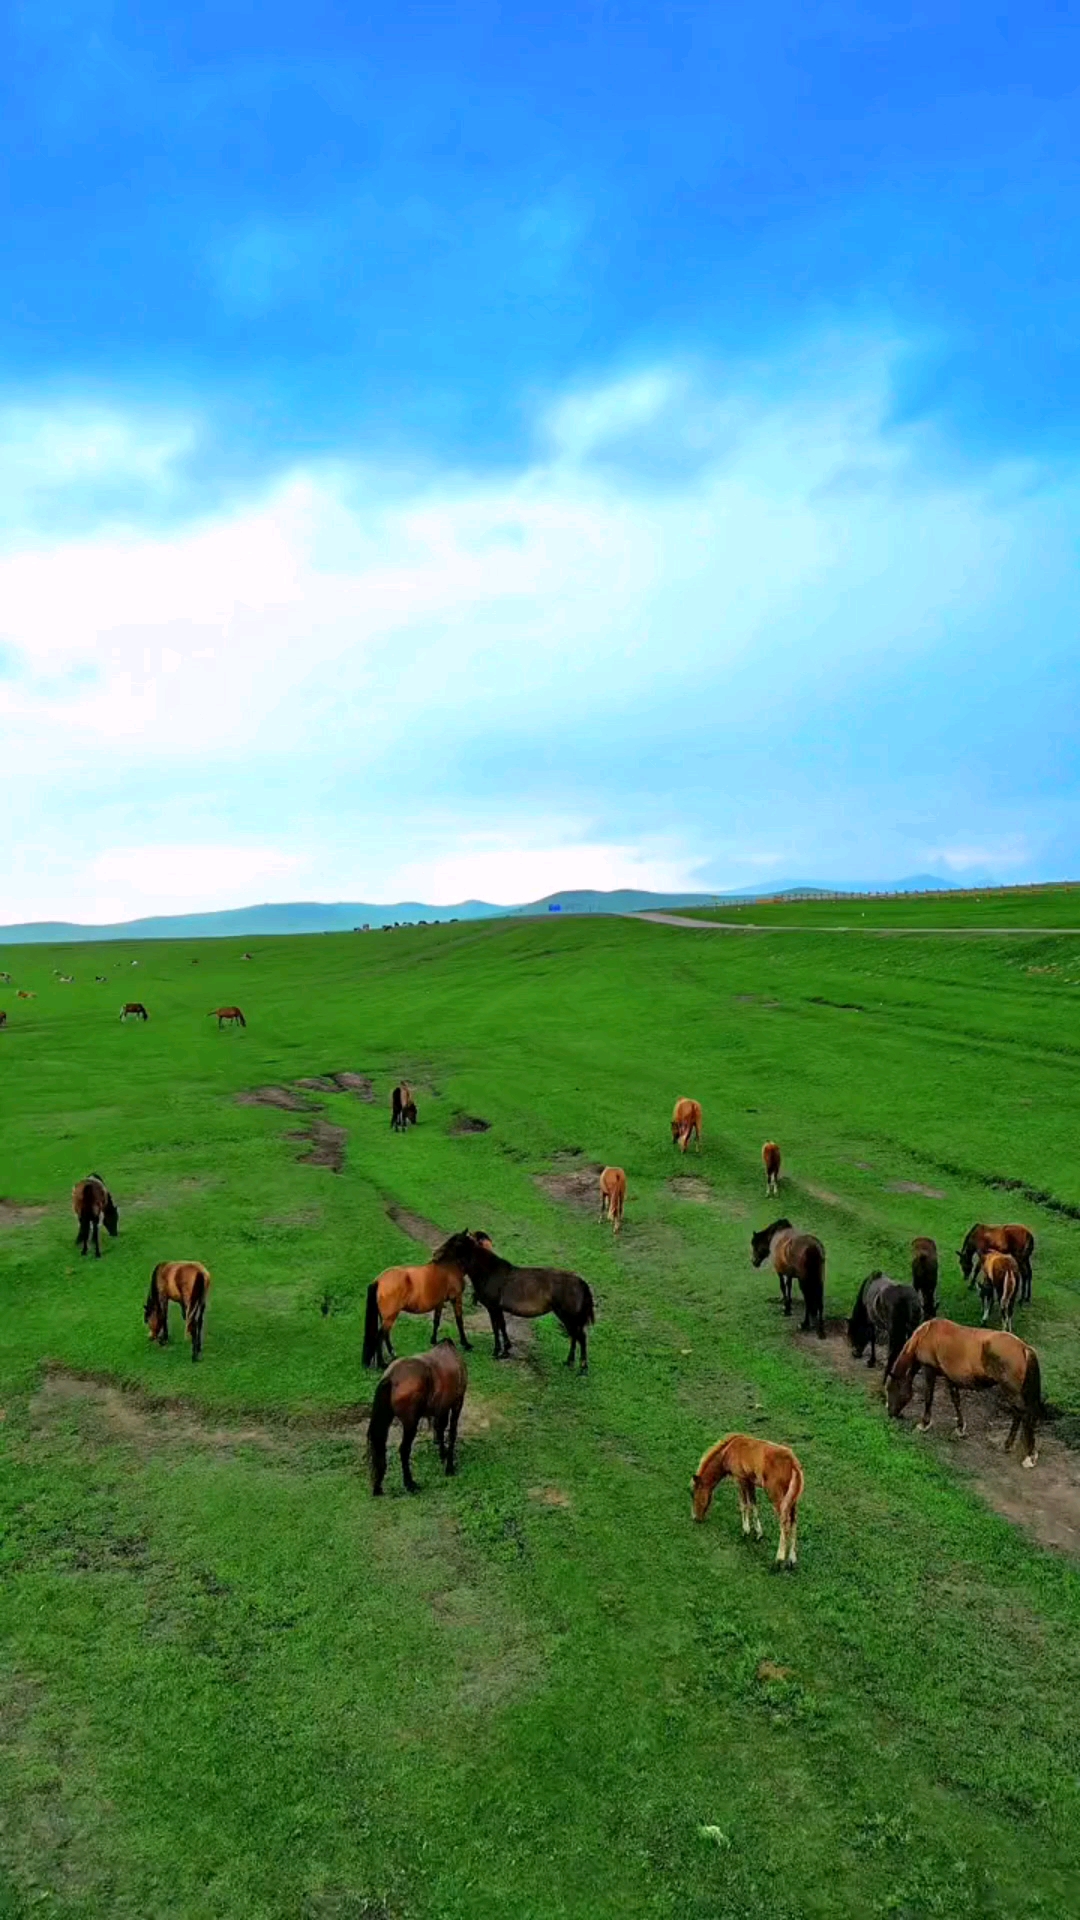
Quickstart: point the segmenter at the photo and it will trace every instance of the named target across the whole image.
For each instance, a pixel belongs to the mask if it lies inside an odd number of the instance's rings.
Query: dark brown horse
[[[887,1344],[884,1378],[888,1379],[895,1361],[906,1342],[923,1318],[922,1302],[916,1288],[896,1283],[881,1271],[875,1271],[862,1283],[848,1326],[848,1335],[855,1357],[860,1357],[868,1344],[870,1349],[867,1365],[874,1368],[876,1361],[876,1343],[880,1336]]]
[[[411,1089],[407,1083],[401,1083],[393,1089],[391,1099],[392,1114],[391,1121],[391,1130],[404,1132],[407,1126],[417,1124],[417,1110]]]
[[[912,1240],[912,1283],[922,1300],[925,1319],[933,1317],[935,1312],[939,1269],[938,1250],[936,1241],[929,1237],[921,1236]]]
[[[161,1345],[168,1344],[168,1313],[170,1301],[178,1302],[183,1313],[186,1333],[192,1343],[192,1361],[197,1361],[201,1354],[204,1318],[211,1279],[209,1271],[202,1263],[191,1261],[159,1263],[153,1271],[144,1313],[150,1339]]]
[[[471,1349],[463,1324],[462,1309],[466,1272],[464,1260],[442,1257],[446,1249],[439,1249],[428,1263],[385,1269],[367,1289],[362,1361],[364,1366],[394,1358],[392,1331],[397,1318],[402,1312],[414,1314],[433,1312],[432,1341],[436,1340],[444,1304],[451,1304],[462,1346],[467,1351]]]
[[[0,1010],[0,1028],[6,1027],[7,1022],[7,1012],[3,1010]]]
[[[238,1025],[246,1028],[245,1016],[239,1006],[224,1006],[212,1011],[208,1017],[217,1017],[219,1031],[226,1024]]]
[[[367,1450],[373,1495],[381,1496],[387,1461],[387,1438],[394,1417],[401,1422],[400,1458],[405,1488],[410,1494],[419,1491],[411,1472],[411,1451],[421,1419],[430,1418],[437,1448],[448,1476],[456,1471],[455,1450],[458,1425],[467,1386],[467,1370],[452,1341],[446,1339],[423,1354],[397,1359],[389,1366],[376,1387],[368,1425]]]
[[[567,1365],[573,1367],[575,1351],[580,1350],[580,1372],[587,1371],[587,1328],[596,1321],[592,1291],[580,1275],[566,1270],[514,1266],[496,1254],[487,1236],[466,1232],[455,1234],[432,1256],[436,1260],[460,1260],[473,1286],[476,1300],[487,1309],[492,1327],[496,1359],[510,1356],[511,1349],[505,1322],[507,1312],[522,1318],[537,1318],[553,1312],[571,1339]]]
[[[961,1270],[970,1287],[975,1284],[980,1263],[989,1252],[1009,1253],[1017,1262],[1021,1280],[1020,1298],[1022,1302],[1030,1301],[1032,1280],[1031,1264],[1035,1243],[1034,1236],[1030,1229],[1020,1223],[993,1227],[977,1223],[970,1229],[958,1254]]]
[[[768,1257],[779,1278],[784,1314],[791,1315],[793,1283],[797,1279],[804,1301],[804,1315],[800,1330],[808,1332],[815,1323],[819,1339],[825,1339],[824,1314],[825,1249],[814,1235],[795,1233],[788,1219],[779,1219],[751,1236],[752,1265],[759,1269]]]
[[[934,1319],[922,1324],[907,1342],[895,1364],[887,1387],[888,1415],[899,1418],[913,1396],[915,1376],[921,1366],[926,1376],[923,1416],[917,1429],[924,1432],[931,1426],[934,1392],[939,1375],[946,1381],[955,1409],[957,1437],[963,1437],[966,1431],[959,1390],[981,1391],[991,1387],[1000,1387],[1014,1416],[1004,1450],[1010,1450],[1022,1426],[1026,1451],[1023,1466],[1032,1469],[1037,1462],[1036,1423],[1042,1414],[1041,1375],[1038,1353],[1011,1333],[963,1326],[944,1319]]]
[[[79,1224],[76,1243],[79,1247],[82,1255],[86,1254],[92,1236],[96,1258],[101,1254],[99,1233],[100,1225],[104,1224],[111,1237],[118,1236],[118,1210],[109,1191],[100,1176],[93,1174],[76,1183],[72,1191],[72,1207]]]
[[[129,1002],[124,1005],[120,1017],[122,1022],[130,1017],[134,1017],[145,1022],[148,1018],[148,1013],[143,1003]]]
[[[775,1564],[795,1569],[797,1562],[797,1526],[798,1504],[804,1490],[804,1477],[800,1462],[789,1448],[743,1434],[733,1434],[715,1444],[703,1457],[692,1479],[693,1518],[698,1522],[705,1520],[716,1485],[729,1476],[737,1480],[743,1533],[748,1537],[752,1523],[756,1539],[761,1540],[762,1530],[756,1503],[756,1491],[760,1486],[767,1494],[780,1522],[780,1540]]]

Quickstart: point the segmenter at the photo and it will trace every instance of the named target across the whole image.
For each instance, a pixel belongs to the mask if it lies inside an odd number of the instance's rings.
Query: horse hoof
[[[921,1421],[916,1424],[916,1431],[924,1433],[930,1430],[930,1422]]]
[[[1031,1469],[1035,1467],[1039,1455],[1036,1453],[1027,1457],[1023,1460],[1022,1465],[1025,1469]]]

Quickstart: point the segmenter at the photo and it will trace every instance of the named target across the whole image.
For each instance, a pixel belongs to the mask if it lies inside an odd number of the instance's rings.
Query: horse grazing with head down
[[[702,1131],[702,1109],[699,1102],[686,1098],[676,1100],[671,1123],[672,1140],[684,1154],[691,1139],[695,1138],[697,1151],[700,1151]]]
[[[824,1339],[824,1291],[825,1251],[821,1242],[813,1235],[795,1233],[788,1219],[781,1219],[751,1235],[752,1266],[759,1269],[768,1257],[779,1279],[784,1315],[791,1316],[793,1283],[797,1279],[804,1301],[804,1316],[800,1329],[807,1332],[815,1322],[819,1338]]]
[[[183,1312],[187,1337],[191,1340],[193,1362],[197,1361],[201,1354],[204,1318],[211,1279],[208,1269],[201,1263],[193,1261],[161,1262],[153,1270],[148,1297],[144,1309],[144,1320],[148,1327],[150,1340],[162,1345],[168,1344],[168,1313],[170,1301],[178,1302]]]
[[[407,1126],[417,1124],[417,1110],[411,1089],[407,1083],[402,1082],[392,1090],[391,1101],[392,1114],[391,1119],[391,1130],[404,1132]]]
[[[777,1143],[768,1140],[762,1147],[762,1160],[765,1172],[767,1197],[777,1194],[781,1169],[781,1153]]]
[[[7,1022],[7,1012],[4,1010],[0,1010],[0,1028],[6,1027]]]
[[[1020,1301],[1030,1302],[1032,1281],[1031,1264],[1035,1244],[1034,1235],[1025,1225],[1015,1223],[1001,1226],[974,1225],[969,1231],[958,1254],[961,1271],[970,1288],[975,1284],[980,1264],[991,1251],[1010,1254],[1017,1262],[1021,1282]]]
[[[237,1006],[224,1006],[211,1011],[208,1017],[217,1017],[219,1032],[226,1023],[246,1028],[246,1019],[241,1009]]]
[[[749,1536],[752,1524],[757,1541],[763,1537],[756,1501],[756,1490],[760,1487],[766,1492],[781,1524],[776,1564],[794,1570],[797,1563],[797,1528],[798,1504],[804,1489],[804,1473],[796,1456],[789,1448],[742,1434],[733,1434],[715,1444],[703,1457],[692,1479],[693,1516],[696,1522],[705,1520],[716,1486],[728,1476],[737,1480],[743,1535]]]
[[[982,1325],[988,1324],[995,1299],[1000,1306],[1003,1328],[1012,1333],[1013,1310],[1021,1284],[1020,1270],[1017,1261],[1009,1254],[990,1252],[982,1260],[978,1273],[978,1290],[983,1304]]]
[[[461,1261],[473,1286],[476,1300],[487,1309],[492,1327],[496,1359],[509,1357],[511,1349],[504,1316],[508,1313],[523,1318],[537,1318],[553,1312],[571,1339],[567,1366],[573,1366],[576,1351],[580,1351],[580,1372],[587,1371],[587,1328],[596,1321],[592,1291],[580,1275],[566,1270],[514,1266],[496,1254],[487,1235],[465,1231],[451,1236],[433,1258]]]
[[[926,1376],[923,1417],[917,1424],[919,1432],[929,1430],[937,1377],[945,1378],[956,1413],[956,1437],[963,1437],[966,1431],[959,1390],[979,1391],[999,1386],[1014,1416],[1004,1449],[1009,1452],[1022,1426],[1026,1451],[1023,1466],[1032,1469],[1037,1462],[1036,1423],[1043,1413],[1039,1357],[1035,1350],[1009,1332],[962,1326],[948,1320],[936,1318],[923,1323],[909,1339],[895,1363],[886,1391],[889,1417],[899,1418],[913,1396],[915,1376],[921,1366]]]
[[[402,1312],[414,1314],[433,1312],[432,1341],[436,1340],[444,1305],[450,1303],[463,1349],[470,1351],[470,1343],[465,1332],[462,1309],[466,1272],[464,1260],[447,1255],[446,1248],[439,1248],[427,1264],[393,1267],[380,1274],[367,1288],[362,1364],[366,1367],[395,1357],[391,1337],[394,1324]]]
[[[368,1423],[367,1451],[373,1495],[381,1496],[387,1461],[387,1437],[394,1417],[401,1422],[400,1458],[406,1491],[413,1494],[419,1490],[411,1472],[411,1452],[419,1422],[426,1417],[431,1419],[436,1445],[448,1477],[456,1471],[455,1452],[458,1424],[467,1387],[467,1371],[452,1341],[444,1340],[423,1354],[397,1359],[389,1366],[376,1387]]]
[[[99,1232],[102,1223],[111,1237],[118,1236],[118,1210],[110,1192],[99,1175],[93,1174],[75,1184],[72,1191],[72,1207],[79,1224],[76,1243],[79,1247],[82,1255],[86,1254],[92,1236],[96,1258],[101,1254]]]
[[[939,1271],[938,1250],[936,1241],[926,1236],[919,1236],[912,1240],[912,1283],[922,1299],[924,1318],[934,1317]]]
[[[885,1377],[887,1381],[895,1361],[906,1342],[923,1318],[922,1302],[915,1287],[897,1284],[881,1271],[875,1271],[862,1282],[848,1325],[848,1336],[855,1357],[860,1358],[868,1343],[870,1350],[867,1366],[874,1367],[876,1363],[876,1344],[879,1337],[887,1342]]]
[[[120,1017],[121,1022],[126,1021],[130,1016],[144,1021],[148,1021],[148,1013],[143,1003],[133,1002],[126,1002],[123,1008]]]
[[[599,1183],[601,1201],[600,1224],[607,1218],[611,1219],[614,1234],[620,1232],[623,1217],[627,1188],[626,1174],[621,1168],[605,1167],[601,1172]]]

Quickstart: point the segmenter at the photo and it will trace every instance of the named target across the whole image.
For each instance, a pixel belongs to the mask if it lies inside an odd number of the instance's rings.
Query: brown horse
[[[571,1339],[567,1365],[572,1368],[576,1350],[580,1352],[580,1372],[587,1371],[587,1328],[596,1321],[592,1291],[581,1276],[568,1270],[514,1266],[496,1254],[487,1235],[465,1231],[452,1236],[432,1258],[461,1261],[472,1284],[476,1301],[487,1309],[493,1332],[495,1359],[506,1358],[512,1353],[504,1316],[508,1313],[523,1318],[537,1318],[553,1312]]]
[[[101,1255],[99,1231],[102,1222],[112,1238],[118,1236],[118,1210],[109,1191],[100,1176],[93,1174],[76,1183],[72,1191],[72,1207],[79,1224],[76,1242],[83,1256],[87,1254],[89,1241],[92,1236],[96,1258]]]
[[[404,1132],[408,1124],[417,1125],[417,1111],[411,1088],[403,1082],[393,1089],[391,1097],[392,1116],[390,1129]]]
[[[129,1017],[134,1017],[145,1022],[148,1018],[148,1013],[143,1003],[129,1002],[124,1005],[120,1017],[121,1023]]]
[[[614,1233],[620,1233],[628,1184],[625,1173],[621,1168],[605,1167],[600,1176],[599,1184],[601,1200],[600,1223],[607,1218],[611,1219]]]
[[[16,993],[16,998],[24,1000],[31,1000],[37,997],[36,992],[19,989]]]
[[[979,1391],[1000,1386],[1012,1412],[1012,1423],[1004,1450],[1010,1450],[1022,1425],[1026,1450],[1023,1466],[1032,1469],[1037,1462],[1036,1423],[1042,1413],[1040,1363],[1035,1350],[1009,1332],[962,1326],[948,1320],[937,1318],[923,1323],[909,1339],[895,1363],[887,1388],[888,1413],[898,1419],[912,1398],[916,1373],[921,1366],[926,1374],[924,1409],[918,1431],[930,1428],[935,1387],[939,1376],[945,1378],[956,1412],[956,1437],[963,1437],[966,1431],[959,1389]]]
[[[992,1252],[983,1257],[978,1274],[978,1290],[983,1304],[982,1325],[987,1325],[996,1298],[1000,1307],[1003,1327],[1012,1333],[1013,1310],[1021,1284],[1018,1262],[1011,1255]]]
[[[937,1243],[931,1237],[919,1236],[912,1240],[912,1283],[922,1300],[924,1317],[931,1318],[935,1314],[939,1267]]]
[[[148,1326],[150,1339],[164,1346],[168,1341],[168,1312],[170,1301],[177,1301],[184,1315],[186,1333],[192,1344],[192,1361],[198,1361],[202,1347],[203,1325],[211,1278],[209,1271],[203,1264],[194,1261],[160,1262],[153,1270],[148,1297],[144,1309],[144,1320]]]
[[[756,1490],[760,1487],[766,1492],[781,1524],[776,1564],[794,1570],[797,1563],[797,1532],[798,1504],[804,1489],[804,1473],[796,1456],[789,1448],[742,1434],[733,1434],[715,1444],[703,1457],[692,1479],[693,1516],[696,1522],[705,1520],[716,1486],[728,1476],[737,1480],[743,1535],[749,1536],[752,1524],[757,1541],[763,1537],[756,1501]]]
[[[0,1010],[0,1028],[6,1027],[7,1022],[7,1012],[4,1010]]]
[[[455,1450],[458,1425],[467,1386],[467,1371],[452,1341],[444,1340],[423,1354],[395,1360],[384,1373],[375,1390],[368,1425],[367,1451],[373,1495],[380,1496],[387,1464],[386,1441],[394,1417],[400,1420],[402,1431],[400,1457],[405,1488],[410,1494],[419,1491],[411,1472],[410,1457],[419,1422],[427,1416],[431,1421],[437,1448],[448,1477],[456,1471]]]
[[[804,1301],[804,1317],[800,1329],[807,1332],[815,1322],[819,1339],[824,1339],[824,1291],[825,1251],[821,1242],[814,1235],[794,1233],[789,1220],[781,1219],[751,1235],[752,1264],[759,1269],[768,1257],[779,1279],[785,1317],[791,1314],[793,1281],[798,1280]]]
[[[769,1141],[762,1146],[762,1157],[766,1178],[768,1196],[777,1194],[781,1169],[781,1151],[775,1142]]]
[[[402,1312],[416,1314],[433,1312],[432,1341],[436,1340],[444,1306],[449,1303],[453,1311],[461,1344],[466,1351],[471,1350],[463,1323],[462,1306],[466,1274],[465,1262],[460,1258],[444,1257],[445,1249],[438,1249],[428,1264],[413,1266],[398,1266],[383,1271],[367,1289],[362,1361],[365,1367],[395,1358],[391,1336],[396,1319]]]
[[[672,1116],[671,1127],[673,1145],[677,1144],[681,1152],[685,1153],[691,1138],[695,1136],[697,1150],[700,1151],[702,1130],[702,1110],[699,1102],[686,1098],[681,1098],[676,1101]]]
[[[211,1011],[209,1017],[217,1017],[219,1031],[226,1024],[238,1025],[246,1028],[246,1021],[242,1010],[237,1006],[225,1006]]]
[[[1020,1301],[1030,1302],[1032,1281],[1031,1262],[1035,1244],[1034,1236],[1030,1229],[1021,1224],[1010,1224],[997,1227],[977,1224],[970,1229],[958,1254],[961,1270],[970,1287],[975,1284],[980,1263],[989,1252],[1009,1253],[1017,1262],[1021,1280]]]

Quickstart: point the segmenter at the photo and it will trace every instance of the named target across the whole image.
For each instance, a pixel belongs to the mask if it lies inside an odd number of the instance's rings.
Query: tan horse
[[[765,1172],[767,1196],[777,1194],[781,1169],[781,1152],[775,1142],[769,1141],[762,1146],[762,1160]]]
[[[153,1271],[144,1313],[150,1339],[161,1345],[168,1344],[168,1311],[170,1302],[177,1301],[183,1313],[186,1333],[192,1344],[192,1361],[197,1361],[201,1354],[203,1325],[211,1278],[209,1271],[202,1263],[191,1261],[159,1263]]]
[[[1012,1410],[1012,1423],[1004,1450],[1010,1450],[1022,1425],[1027,1452],[1022,1465],[1032,1469],[1037,1462],[1036,1423],[1042,1412],[1040,1362],[1035,1350],[1009,1332],[962,1326],[948,1320],[936,1318],[922,1324],[905,1344],[893,1367],[887,1389],[888,1413],[898,1419],[913,1396],[916,1371],[922,1366],[926,1377],[923,1417],[917,1424],[919,1432],[929,1430],[937,1377],[944,1377],[956,1411],[956,1437],[963,1437],[966,1431],[959,1389],[979,1391],[999,1386]]]
[[[225,1024],[239,1025],[241,1027],[246,1027],[246,1021],[242,1011],[237,1005],[220,1007],[211,1011],[208,1017],[217,1017],[219,1032]]]
[[[680,1151],[685,1153],[691,1137],[696,1137],[697,1151],[701,1149],[702,1119],[702,1107],[697,1101],[686,1098],[681,1098],[676,1101],[671,1121],[672,1141],[678,1145]]]
[[[1012,1255],[991,1251],[983,1257],[978,1273],[978,1290],[983,1304],[982,1325],[988,1324],[995,1299],[1000,1306],[1003,1328],[1012,1333],[1013,1309],[1021,1287],[1021,1277],[1018,1262]]]
[[[391,1337],[394,1324],[401,1313],[422,1314],[434,1312],[432,1342],[436,1340],[443,1307],[449,1303],[453,1311],[462,1348],[472,1350],[464,1328],[462,1305],[466,1276],[465,1266],[459,1258],[436,1258],[423,1265],[394,1267],[384,1270],[367,1289],[362,1361],[365,1367],[395,1358]]]
[[[600,1223],[607,1218],[611,1219],[614,1233],[618,1233],[621,1229],[627,1189],[626,1174],[621,1168],[605,1167],[600,1176],[599,1184],[601,1200]]]
[[[716,1486],[728,1476],[737,1480],[743,1533],[748,1536],[753,1525],[756,1539],[762,1539],[762,1529],[756,1503],[756,1489],[764,1489],[780,1521],[780,1539],[775,1563],[795,1569],[797,1562],[797,1510],[804,1488],[804,1473],[796,1456],[789,1448],[742,1434],[733,1434],[715,1444],[703,1457],[692,1479],[693,1515],[696,1522],[705,1520]]]

